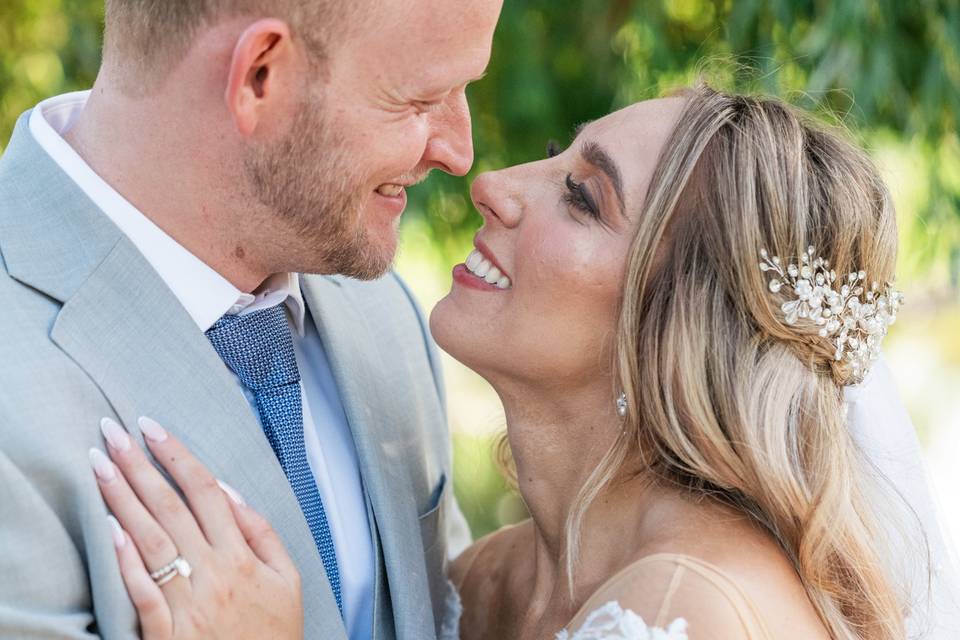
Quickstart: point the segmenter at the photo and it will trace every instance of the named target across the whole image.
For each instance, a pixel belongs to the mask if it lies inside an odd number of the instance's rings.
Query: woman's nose
[[[515,186],[505,170],[481,173],[474,181],[471,187],[471,197],[475,207],[489,225],[495,221],[508,228],[514,227],[519,223],[522,213],[522,205],[516,195]]]

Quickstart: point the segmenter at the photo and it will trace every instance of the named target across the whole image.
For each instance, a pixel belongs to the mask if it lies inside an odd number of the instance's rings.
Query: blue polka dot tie
[[[323,504],[308,461],[304,439],[299,371],[296,363],[290,329],[283,306],[279,305],[241,316],[225,314],[205,334],[225,363],[254,395],[263,429],[299,502],[319,551],[338,606],[342,612],[341,586],[333,541]]]

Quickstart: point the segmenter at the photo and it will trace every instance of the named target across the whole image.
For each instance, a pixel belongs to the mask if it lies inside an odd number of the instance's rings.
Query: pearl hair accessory
[[[845,359],[851,363],[855,383],[862,381],[872,362],[879,358],[881,341],[894,321],[905,296],[888,283],[881,287],[875,282],[865,291],[866,273],[861,270],[838,280],[836,272],[831,269],[828,261],[820,257],[814,258],[815,250],[811,245],[805,254],[801,256],[799,265],[791,263],[784,270],[779,257],[770,257],[765,249],[761,250],[760,271],[774,275],[767,286],[774,295],[785,289],[792,298],[781,305],[787,325],[794,326],[801,319],[808,319],[818,326],[820,338],[829,338],[835,349],[834,357],[837,362]]]

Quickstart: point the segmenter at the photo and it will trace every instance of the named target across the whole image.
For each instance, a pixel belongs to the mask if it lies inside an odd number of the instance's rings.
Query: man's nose
[[[436,168],[456,176],[466,175],[472,166],[474,155],[472,139],[472,126],[470,112],[465,93],[461,92],[457,95],[450,97],[442,109],[431,115],[431,131],[424,154],[425,163],[431,168]]]

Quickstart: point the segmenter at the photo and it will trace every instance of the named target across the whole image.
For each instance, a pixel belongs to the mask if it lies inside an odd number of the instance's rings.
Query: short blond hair
[[[129,72],[121,79],[124,89],[139,93],[149,93],[151,87],[160,83],[192,45],[199,30],[225,19],[247,15],[253,18],[274,17],[284,20],[290,25],[294,37],[301,40],[315,59],[320,60],[327,56],[333,33],[343,33],[349,17],[361,3],[357,0],[342,3],[335,0],[185,0],[106,0],[104,48],[104,58],[120,61]]]

